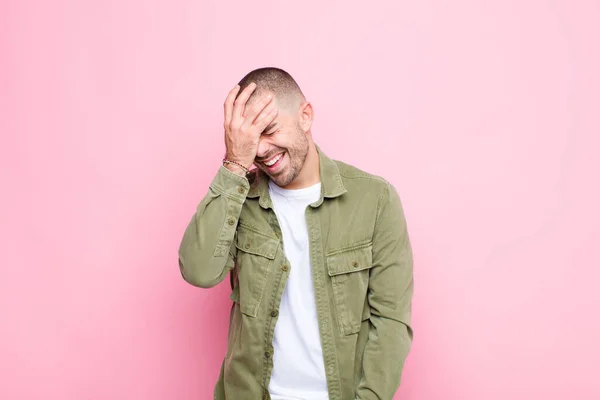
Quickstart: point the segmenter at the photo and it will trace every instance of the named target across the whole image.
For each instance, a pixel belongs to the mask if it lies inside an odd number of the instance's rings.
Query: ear
[[[304,132],[308,132],[311,128],[314,117],[314,110],[311,103],[307,101],[301,103],[298,111],[299,115],[300,126]]]

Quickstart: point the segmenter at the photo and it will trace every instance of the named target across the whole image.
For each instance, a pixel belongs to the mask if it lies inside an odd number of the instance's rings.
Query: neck
[[[309,139],[309,150],[303,166],[298,176],[288,185],[283,188],[287,189],[300,189],[314,185],[320,182],[320,169],[319,154],[313,141]]]

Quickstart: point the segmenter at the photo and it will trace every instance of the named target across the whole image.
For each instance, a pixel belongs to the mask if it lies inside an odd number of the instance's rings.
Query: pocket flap
[[[270,237],[238,225],[236,247],[243,252],[262,256],[272,260],[275,258],[276,252],[279,244],[279,240]]]
[[[326,257],[327,261],[328,275],[332,276],[354,272],[364,270],[372,267],[372,242],[358,246],[352,247],[351,248],[333,252]]]

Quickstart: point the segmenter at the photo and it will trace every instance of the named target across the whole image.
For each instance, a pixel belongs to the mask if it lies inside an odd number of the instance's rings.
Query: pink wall
[[[225,345],[229,303],[227,281],[211,292],[191,287],[180,278],[176,253],[183,230],[219,165],[223,151],[222,104],[227,93],[248,70],[265,65],[278,65],[295,75],[317,110],[313,136],[328,154],[389,178],[397,187],[404,201],[415,254],[414,343],[397,400],[600,399],[600,289],[599,137],[600,81],[600,4],[596,1],[387,1],[372,3],[339,1],[261,2],[173,1],[26,1],[0,2],[0,177],[2,183],[0,241],[0,399],[145,399],[210,399]]]

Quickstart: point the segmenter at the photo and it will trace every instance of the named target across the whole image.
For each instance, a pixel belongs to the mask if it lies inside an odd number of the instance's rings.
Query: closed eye
[[[276,125],[271,125],[264,130],[262,134],[265,135],[271,135],[276,132],[277,132],[278,129],[274,129],[276,128]]]

